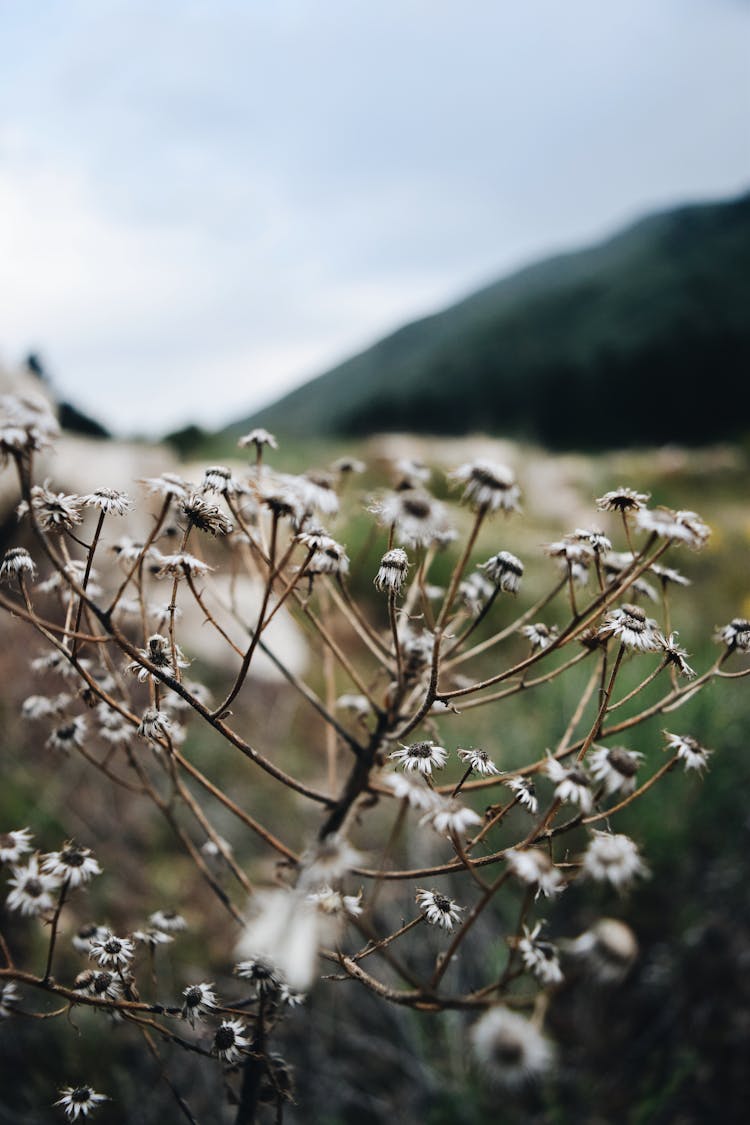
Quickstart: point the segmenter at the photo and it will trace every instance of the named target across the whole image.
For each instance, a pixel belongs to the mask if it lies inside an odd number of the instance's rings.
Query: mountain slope
[[[440,313],[411,323],[230,430],[261,424],[284,434],[353,434],[396,429],[451,434],[477,430],[531,438],[556,448],[590,448],[672,441],[696,443],[750,432],[750,325],[746,316],[750,299],[750,194],[731,202],[684,207],[648,217],[598,246],[541,262],[496,283]]]

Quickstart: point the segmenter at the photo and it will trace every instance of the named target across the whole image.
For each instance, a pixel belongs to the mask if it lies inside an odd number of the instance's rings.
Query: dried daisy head
[[[735,650],[741,652],[750,652],[750,619],[736,617],[725,626],[717,627],[715,634],[716,641],[725,644],[729,650]]]
[[[488,1010],[470,1030],[470,1042],[477,1063],[492,1083],[509,1088],[518,1088],[541,1077],[551,1068],[554,1057],[551,1045],[529,1020],[503,1006],[497,1006]]]
[[[480,569],[484,570],[487,577],[500,591],[514,594],[518,593],[524,571],[524,565],[516,556],[507,551],[502,551],[489,559],[484,564],[480,564]]]
[[[490,758],[484,749],[458,749],[457,754],[460,760],[472,771],[482,775],[496,775],[500,773],[499,769]]]
[[[652,510],[646,509],[639,511],[636,517],[636,525],[639,530],[653,534],[676,543],[683,543],[693,550],[700,550],[706,543],[712,531],[695,512],[682,510],[674,511],[662,506]]]
[[[613,747],[597,747],[590,752],[586,760],[593,779],[603,785],[605,795],[609,796],[617,792],[627,795],[634,791],[636,784],[636,774],[643,756],[641,753],[617,746]]]
[[[557,949],[552,943],[538,938],[544,924],[540,920],[530,931],[524,924],[523,929],[523,936],[518,942],[517,948],[525,969],[532,973],[541,984],[546,987],[557,985],[564,980]]]
[[[225,466],[210,466],[204,472],[204,478],[200,489],[205,493],[216,493],[226,496],[234,496],[246,493],[248,491],[245,485],[233,477],[231,470]]]
[[[681,735],[673,734],[665,730],[663,734],[666,741],[665,750],[676,752],[678,759],[682,761],[686,771],[693,771],[702,772],[707,766],[709,758],[712,752],[701,746],[695,738],[689,735]]]
[[[56,532],[70,531],[83,521],[80,512],[82,500],[77,495],[52,492],[48,487],[49,481],[42,486],[33,486],[30,491],[30,506],[41,529]],[[19,519],[28,513],[29,506],[24,500],[17,508]]]
[[[582,859],[582,872],[584,876],[602,882],[608,882],[618,891],[624,889],[638,876],[645,876],[648,871],[640,856],[637,845],[626,835],[595,831]]]
[[[508,512],[519,510],[520,491],[513,471],[506,466],[480,458],[461,466],[449,475],[452,479],[465,486],[462,500],[478,511],[493,512],[500,510]]]
[[[194,1029],[196,1019],[200,1019],[207,1013],[211,1012],[219,1006],[217,997],[213,989],[213,982],[209,983],[202,982],[198,984],[190,985],[183,990],[183,1004],[181,1013]]]
[[[452,930],[455,924],[460,923],[460,916],[464,908],[459,906],[451,899],[438,891],[418,889],[416,895],[416,903],[429,924],[438,926],[448,931]]]
[[[523,626],[518,631],[529,640],[532,652],[538,652],[550,647],[557,637],[559,633],[557,626],[549,626],[540,622]]]
[[[445,799],[436,794],[434,803],[420,820],[420,825],[427,824],[441,835],[458,836],[463,835],[467,829],[481,823],[481,819],[476,812],[462,804],[454,798]]]
[[[565,886],[565,882],[561,874],[555,867],[548,854],[538,849],[519,849],[511,848],[506,853],[505,857],[513,874],[523,882],[529,885],[537,887],[537,893],[542,893],[547,897],[551,897],[561,892]]]
[[[399,543],[415,548],[444,545],[447,536],[452,535],[452,530],[448,527],[443,506],[428,493],[422,489],[409,487],[393,493],[371,505],[370,509],[377,517],[380,524],[385,527],[392,528]]]
[[[398,762],[405,771],[417,771],[425,775],[431,775],[433,769],[442,769],[447,762],[448,754],[445,749],[428,739],[409,745],[403,745],[397,750],[390,754],[390,758]]]
[[[383,555],[378,572],[374,580],[374,585],[378,591],[398,594],[405,580],[409,565],[408,557],[405,550],[401,548],[394,548]]]
[[[118,490],[106,488],[98,488],[91,493],[80,498],[80,502],[83,506],[97,508],[103,515],[112,515],[123,516],[134,509],[134,503],[126,493]]]
[[[658,632],[657,638],[665,663],[676,669],[679,674],[689,679],[694,678],[696,673],[687,662],[688,652],[677,644],[678,632],[671,632],[668,637]]]
[[[611,511],[626,514],[639,511],[647,504],[650,498],[650,494],[640,493],[630,488],[621,486],[604,494],[596,500],[597,509],[601,511]]]
[[[505,786],[513,792],[518,803],[524,807],[534,816],[538,811],[538,800],[535,787],[530,780],[522,776],[508,778],[504,782]]]
[[[582,812],[587,814],[591,811],[593,800],[590,787],[590,779],[586,772],[581,766],[565,767],[555,758],[549,757],[544,767],[547,775],[555,784],[554,795],[557,800],[578,805]]]
[[[69,751],[73,747],[80,748],[84,746],[87,732],[86,719],[82,716],[78,716],[53,729],[50,733],[45,744],[51,748],[65,752]]]
[[[602,641],[614,636],[625,648],[641,652],[657,652],[660,647],[660,632],[655,621],[647,617],[645,613],[639,606],[628,604],[613,610],[606,614],[603,623],[597,631],[597,635]]]
[[[424,774],[424,770],[415,774],[406,772],[389,772],[382,775],[380,779],[382,783],[397,799],[407,801],[410,807],[421,811],[425,811],[433,808],[437,800],[437,794],[421,779]]]
[[[32,856],[24,867],[12,866],[13,877],[9,881],[9,885],[12,889],[6,900],[7,908],[28,917],[42,915],[52,910],[54,906],[53,892],[60,888],[60,881],[57,877],[40,871],[38,857]]]
[[[241,1058],[244,1052],[250,1049],[252,1043],[246,1034],[247,1029],[240,1019],[222,1021],[215,1033],[213,1043],[213,1049],[219,1058],[230,1066],[236,1064]]]
[[[350,561],[345,548],[331,537],[321,535],[314,550],[305,567],[304,573],[311,576],[326,574],[336,577],[344,577],[348,574]]]
[[[188,520],[190,525],[214,537],[225,536],[232,532],[233,524],[224,514],[218,506],[208,503],[200,493],[192,492],[182,499],[181,510]]]
[[[148,491],[165,499],[181,500],[186,498],[188,494],[194,490],[194,485],[185,480],[177,474],[165,472],[156,478],[142,478],[138,481],[147,487]]]
[[[77,844],[73,841],[66,841],[60,851],[49,853],[42,858],[42,870],[53,876],[60,882],[64,882],[74,888],[88,883],[92,877],[101,873],[101,869],[99,864],[92,854],[90,849]]]
[[[28,551],[23,548],[12,548],[6,552],[0,565],[0,582],[10,582],[29,577],[32,581],[36,575],[36,567]]]
[[[91,1113],[102,1103],[111,1100],[106,1096],[95,1092],[92,1087],[84,1085],[74,1087],[70,1086],[58,1091],[61,1096],[54,1104],[63,1108],[69,1120],[73,1121],[77,1120],[79,1116],[86,1117]]]
[[[247,448],[250,446],[255,446],[258,457],[260,457],[263,449],[266,445],[269,449],[278,450],[278,443],[276,437],[268,431],[261,427],[257,427],[240,437],[237,444],[241,448]]]
[[[31,850],[33,838],[29,828],[23,828],[0,834],[0,863],[17,864],[20,858]]]
[[[90,941],[89,957],[96,959],[101,968],[120,970],[126,968],[132,960],[135,952],[134,944],[131,940],[117,937],[109,929],[105,929]]]

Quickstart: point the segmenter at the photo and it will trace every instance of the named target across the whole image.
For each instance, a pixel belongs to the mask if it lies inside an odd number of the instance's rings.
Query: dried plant
[[[229,919],[222,963],[204,965],[200,981],[175,967],[179,986],[170,993],[157,974],[159,948],[180,943],[182,915],[163,908],[123,935],[95,922],[82,927],[74,940],[81,972],[64,982],[55,975],[61,919],[102,872],[92,848],[68,839],[46,855],[35,850],[32,829],[9,827],[0,838],[0,860],[10,868],[6,909],[47,925],[42,966],[0,933],[0,1016],[44,1014],[33,998],[45,993],[59,1001],[59,1017],[81,1005],[119,1015],[111,1034],[140,1033],[186,1119],[196,1119],[168,1072],[167,1048],[181,1048],[234,1080],[237,1123],[281,1114],[292,1089],[289,1069],[275,1051],[275,1032],[281,1019],[305,1020],[304,993],[350,980],[387,1002],[427,1012],[465,1011],[477,1066],[489,1081],[512,1089],[541,1075],[554,1065],[554,1046],[542,1032],[546,1005],[572,957],[604,981],[623,977],[636,955],[635,938],[624,924],[604,917],[575,940],[543,937],[540,908],[576,880],[592,880],[620,891],[648,872],[636,842],[611,828],[616,815],[678,767],[700,773],[710,754],[689,734],[664,732],[665,760],[656,769],[621,741],[645,720],[674,712],[712,681],[747,675],[750,668],[724,669],[727,662],[750,651],[750,622],[737,618],[718,632],[719,656],[696,674],[671,625],[670,589],[687,581],[664,562],[673,547],[702,548],[710,531],[694,512],[647,509],[648,497],[627,487],[606,493],[596,503],[626,540],[622,553],[600,529],[577,530],[544,548],[555,569],[551,586],[529,606],[522,601],[523,561],[505,548],[471,569],[483,525],[497,519],[511,548],[521,492],[512,470],[480,459],[451,474],[472,514],[468,534],[458,538],[445,507],[426,490],[429,472],[416,462],[400,463],[394,485],[369,504],[383,556],[365,598],[352,592],[363,576],[344,548],[318,521],[336,520],[345,477],[363,465],[340,461],[329,474],[284,475],[265,463],[274,436],[258,430],[241,439],[254,461],[241,475],[213,465],[197,486],[169,473],[143,482],[153,511],[145,541],[117,538],[113,550],[103,547],[112,525],[131,519],[132,499],[110,488],[72,496],[35,481],[34,454],[55,437],[55,421],[33,402],[8,400],[0,446],[21,487],[19,512],[31,549],[12,547],[2,560],[0,605],[46,642],[36,671],[60,677],[65,690],[29,696],[23,717],[46,728],[49,753],[61,769],[66,755],[82,755],[99,780],[153,804]],[[540,747],[535,759],[508,770],[501,746],[465,747],[466,714],[522,694],[535,709],[540,689],[581,665],[590,671],[553,748]],[[263,744],[264,723],[240,708],[254,699],[253,661],[262,653],[273,662],[312,717],[307,751]],[[210,728],[271,804],[291,795],[285,838],[243,807],[239,785],[223,786],[192,761],[186,726]],[[187,673],[194,654],[182,634],[180,611],[192,603],[233,656],[236,670],[216,703]],[[282,612],[302,621],[319,660],[307,682],[269,644],[268,626]],[[277,859],[276,880],[258,887],[210,820],[209,805],[256,838],[258,855]],[[504,935],[507,954],[499,972],[487,958],[468,957],[482,917],[502,893],[517,919]],[[72,1119],[94,1112],[106,1097],[83,1085],[64,1088],[56,1104]],[[255,616],[248,621],[234,593],[243,574],[260,590]],[[432,585],[435,562],[444,551],[454,560],[443,588]],[[630,662],[644,666],[636,687],[623,690],[621,672]],[[644,612],[642,598],[658,599],[661,624]],[[644,705],[644,693],[655,680],[663,691]],[[473,674],[490,654],[495,672]]]

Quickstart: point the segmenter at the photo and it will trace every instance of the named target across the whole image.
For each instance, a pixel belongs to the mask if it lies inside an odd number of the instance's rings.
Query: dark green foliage
[[[496,283],[443,312],[408,325],[230,431],[238,433],[258,423],[287,435],[354,434],[401,430],[443,435],[480,431],[530,438],[553,448],[608,448],[680,441],[691,444],[744,436],[750,402],[750,331],[746,316],[750,293],[750,194],[728,203],[686,207],[651,216],[594,248],[552,258]]]

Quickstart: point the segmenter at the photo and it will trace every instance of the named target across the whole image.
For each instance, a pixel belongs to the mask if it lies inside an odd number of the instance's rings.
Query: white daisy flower
[[[95,923],[87,923],[79,929],[72,939],[72,943],[77,952],[81,953],[90,954],[91,950],[91,941],[96,938],[99,938],[107,932],[105,927],[100,926]]]
[[[270,960],[259,957],[253,957],[237,964],[234,969],[234,974],[240,978],[250,981],[254,986],[258,995],[262,995],[277,991],[281,987],[283,976]]]
[[[111,514],[123,516],[134,508],[133,502],[124,492],[107,488],[100,488],[85,496],[80,498],[83,505],[96,508],[105,514]]]
[[[194,1029],[196,1019],[201,1019],[203,1015],[219,1007],[217,997],[213,989],[213,982],[209,983],[204,982],[186,987],[183,991],[183,998],[182,1015]]]
[[[72,841],[66,841],[60,851],[47,854],[42,859],[42,870],[51,875],[61,882],[67,882],[71,888],[75,888],[85,884],[95,875],[101,874],[101,869],[98,862],[93,856],[90,849],[81,846]]]
[[[662,507],[651,510],[647,509],[638,512],[636,516],[636,526],[643,531],[653,533],[671,541],[684,543],[693,550],[700,550],[706,543],[712,531],[695,512],[682,510],[675,511]]]
[[[457,754],[460,760],[473,771],[482,775],[495,775],[501,772],[483,749],[458,749]]]
[[[640,493],[627,487],[620,487],[606,493],[596,500],[597,509],[601,511],[613,511],[621,513],[628,513],[641,510],[647,503],[650,498],[649,494]]]
[[[175,932],[184,932],[188,927],[187,921],[182,915],[173,910],[165,910],[161,909],[152,913],[149,917],[149,922],[152,926],[170,933]]]
[[[73,746],[81,748],[84,744],[87,728],[86,719],[82,716],[78,716],[54,729],[47,738],[45,745],[52,748],[66,752]]]
[[[433,769],[443,769],[448,759],[447,751],[430,740],[425,740],[409,745],[401,744],[401,748],[391,753],[389,757],[400,763],[405,771],[417,771],[428,776],[432,774]]]
[[[345,895],[325,884],[318,890],[306,896],[306,901],[325,914],[336,915],[347,914],[355,918],[362,914],[361,891],[357,896]]]
[[[8,882],[12,889],[6,900],[9,910],[17,911],[26,916],[35,916],[51,911],[55,905],[52,893],[60,887],[60,881],[55,876],[40,872],[37,857],[32,856],[25,867],[12,867],[13,878]]]
[[[120,978],[112,972],[108,970],[97,971],[93,970],[85,970],[76,977],[72,988],[84,995],[104,1000],[118,1000],[122,995],[123,987]]]
[[[105,928],[104,932],[91,939],[89,956],[97,960],[101,968],[111,968],[122,969],[129,965],[134,955],[134,944],[131,940],[116,937],[111,931]]]
[[[416,900],[420,909],[424,914],[428,923],[439,926],[450,932],[456,923],[460,922],[460,916],[464,909],[448,897],[436,891],[418,890],[416,894]]]
[[[230,1065],[234,1065],[241,1059],[243,1052],[250,1048],[251,1043],[246,1034],[246,1027],[239,1019],[224,1020],[216,1030],[213,1043],[213,1049],[221,1060]]]
[[[60,1097],[53,1105],[63,1107],[69,1120],[74,1121],[80,1116],[86,1117],[98,1107],[103,1102],[110,1100],[107,1096],[97,1093],[89,1086],[79,1086],[75,1087],[67,1087],[59,1091]]]
[[[439,796],[423,782],[419,774],[415,775],[407,773],[391,772],[381,775],[380,779],[383,785],[387,787],[397,799],[407,800],[411,807],[423,811],[433,808]]]
[[[533,652],[542,651],[550,646],[558,635],[559,631],[556,626],[548,626],[543,623],[534,623],[520,628],[519,632],[529,640]]]

